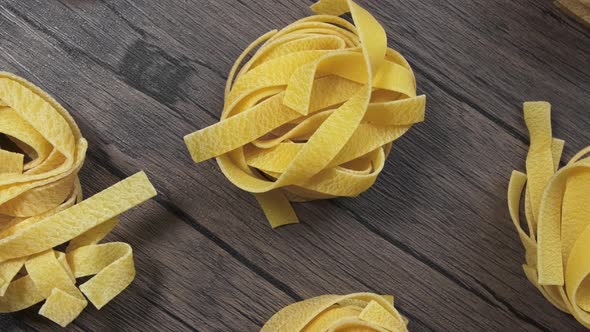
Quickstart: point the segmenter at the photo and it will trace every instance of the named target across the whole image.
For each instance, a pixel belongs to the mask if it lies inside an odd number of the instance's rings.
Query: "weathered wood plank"
[[[403,310],[415,318],[412,328],[498,330],[520,326],[523,330],[580,328],[574,321],[549,306],[525,280],[519,268],[523,253],[505,213],[504,192],[509,171],[524,158],[525,145],[517,140],[523,133],[511,130],[511,124],[488,110],[487,98],[499,82],[511,86],[522,66],[513,66],[510,77],[469,90],[471,100],[464,97],[462,88],[473,85],[470,73],[479,64],[497,64],[482,51],[464,54],[477,38],[487,38],[488,31],[468,21],[457,28],[455,17],[464,19],[481,8],[470,4],[463,12],[444,3],[378,4],[386,8],[376,15],[396,37],[392,39],[417,67],[420,86],[430,96],[429,121],[409,133],[398,145],[386,171],[374,189],[356,199],[306,204],[298,208],[304,223],[300,227],[269,231],[252,198],[228,186],[212,162],[194,166],[187,156],[180,138],[183,134],[213,122],[221,104],[224,74],[244,46],[263,32],[288,23],[308,13],[301,5],[276,2],[237,3],[230,1],[197,3],[173,2],[64,2],[57,4],[11,2],[0,14],[1,34],[20,38],[3,40],[1,63],[35,80],[71,107],[92,143],[97,160],[105,160],[111,171],[129,174],[139,168],[147,168],[164,195],[157,201],[228,252],[237,252],[254,265],[249,268],[267,277],[276,288],[288,285],[287,293],[300,298],[331,292],[357,291],[361,288],[384,292],[395,290]],[[520,115],[511,96],[493,101],[499,108]],[[520,60],[514,45],[500,44],[499,51]],[[56,64],[56,68],[30,55],[30,48]],[[494,66],[483,65],[479,76],[494,75]],[[107,324],[117,324],[125,317],[115,317]],[[277,252],[268,252],[269,243]],[[555,79],[554,71],[547,78]]]
[[[37,331],[29,326],[25,325],[22,321],[19,316],[23,316],[19,314],[13,315],[7,315],[0,317],[0,329],[3,331],[13,331],[17,332],[26,331]]]
[[[421,73],[441,89],[485,115],[525,142],[528,136],[522,118],[522,102],[529,100],[546,100],[552,102],[554,109],[553,116],[556,135],[567,140],[565,155],[570,157],[581,148],[590,144],[590,136],[587,132],[590,122],[587,111],[590,100],[590,31],[564,14],[550,1],[531,0],[514,2],[500,0],[484,1],[420,1],[409,4],[394,3],[390,5],[391,10],[381,12],[381,20],[389,30],[398,32],[393,40],[412,56],[410,60]],[[375,11],[381,6],[366,1],[369,8]]]
[[[552,307],[524,277],[521,268],[524,252],[508,216],[505,199],[509,175],[514,167],[521,164],[526,151],[522,143],[512,138],[498,139],[498,130],[466,105],[454,100],[447,100],[441,107],[430,106],[429,126],[416,128],[420,133],[399,142],[394,148],[394,155],[380,179],[381,184],[356,199],[340,199],[334,203],[348,211],[360,211],[357,216],[370,229],[394,243],[398,243],[471,292],[473,296],[479,296],[525,320],[538,322],[540,328],[550,330],[567,323],[570,329],[580,328],[574,320]],[[446,99],[433,88],[429,96]],[[478,123],[474,129],[467,123]]]
[[[554,103],[554,125],[556,136],[567,139],[566,158],[571,156],[590,142],[590,138],[586,131],[588,120],[586,109],[590,103],[590,64],[588,60],[590,41],[588,32],[562,17],[549,2],[464,2],[414,2],[411,8],[397,5],[390,13],[400,13],[384,21],[393,30],[418,30],[413,34],[399,34],[399,43],[414,55],[411,59],[423,82],[427,81],[463,103],[459,108],[472,108],[490,119],[520,141],[527,142],[527,135],[522,118],[521,101],[545,99]],[[465,121],[473,123],[473,129],[466,135],[485,140],[485,145],[467,141],[461,144],[432,141],[425,150],[430,151],[441,145],[468,148],[453,156],[462,164],[466,158],[472,171],[457,165],[457,172],[469,171],[465,176],[489,195],[471,196],[466,188],[451,179],[448,186],[434,187],[439,191],[461,188],[455,197],[466,205],[476,207],[480,221],[449,220],[451,228],[446,225],[444,229],[463,237],[478,236],[480,242],[467,243],[463,251],[448,245],[446,237],[436,237],[443,242],[424,252],[439,262],[450,261],[449,271],[463,271],[482,283],[483,293],[498,298],[502,306],[511,306],[524,313],[532,312],[525,307],[531,306],[530,297],[517,290],[524,289],[536,293],[523,277],[520,268],[512,258],[514,249],[522,250],[508,220],[504,199],[508,177],[512,168],[523,169],[526,146],[491,136],[487,138],[478,133],[487,129],[478,122]],[[408,237],[407,241],[420,238],[416,234],[403,232],[387,226],[385,222],[400,205],[386,195],[369,192],[363,199],[347,201],[352,208],[366,206],[367,202],[378,202],[375,206],[394,206],[390,209],[381,209],[367,217],[377,228],[397,237]],[[499,227],[495,231],[479,228],[486,221]],[[448,209],[450,217],[455,217],[460,209],[451,204]],[[448,119],[462,118],[462,110],[448,114]],[[414,16],[420,23],[417,29],[410,14],[425,13],[426,20],[420,15]],[[441,117],[438,121],[445,131],[454,131],[442,123],[449,122]],[[512,239],[508,242],[499,233],[512,232]],[[423,141],[418,136],[409,138],[410,144]],[[556,311],[548,305],[540,307],[542,312]],[[393,180],[393,186],[406,186],[406,182]],[[413,240],[414,247],[432,246]],[[381,180],[386,182],[391,172],[387,170]],[[430,123],[440,113],[430,112]],[[423,178],[431,178],[440,174],[430,172]],[[424,202],[437,202],[436,197],[430,197]],[[428,158],[424,163],[433,162],[439,158]],[[471,225],[473,232],[462,231]],[[429,197],[428,191],[417,196]],[[518,288],[511,292],[505,286]],[[424,159],[415,158],[414,163]]]
[[[90,134],[89,138],[94,149],[99,145],[103,145],[109,159],[116,164],[114,168],[125,169],[134,164],[146,162],[143,166],[166,179],[154,180],[161,190],[174,201],[181,202],[178,206],[196,216],[209,226],[214,226],[216,234],[230,242],[246,255],[290,284],[295,282],[299,289],[306,292],[305,297],[325,293],[327,288],[329,292],[364,289],[368,286],[383,292],[393,289],[390,272],[370,273],[372,279],[364,281],[364,271],[374,269],[370,266],[359,265],[355,271],[347,271],[351,266],[339,266],[338,259],[330,258],[329,251],[322,253],[307,243],[280,244],[277,255],[259,263],[259,252],[267,251],[268,243],[260,234],[273,238],[281,233],[272,232],[264,222],[260,212],[247,218],[236,216],[233,210],[220,210],[218,199],[229,192],[239,198],[245,195],[234,188],[218,188],[204,181],[215,178],[208,174],[199,174],[181,146],[176,150],[169,151],[160,149],[162,140],[175,141],[177,133],[159,133],[158,137],[146,136],[132,138],[127,136],[138,134],[135,128],[144,126],[149,131],[163,123],[180,131],[188,131],[187,124],[173,119],[166,120],[159,105],[155,108],[151,99],[140,93],[130,95],[122,82],[109,81],[106,94],[103,87],[95,86],[97,79],[90,79],[86,86],[80,82],[60,82],[58,87],[49,82],[41,84],[50,91],[57,89],[76,95],[83,95],[82,91],[93,91],[92,100],[103,100],[117,104],[116,100],[134,99],[135,109],[149,110],[141,114],[130,114],[124,119],[115,114],[105,113],[79,97],[75,98],[86,105],[69,107],[73,109],[83,109],[84,117],[78,119],[85,133],[93,133],[98,129],[109,135]],[[432,324],[457,328],[463,327],[490,326],[500,329],[516,324],[524,324],[524,329],[532,327],[511,317],[508,313],[477,298],[470,300],[470,294],[439,275],[432,276],[433,280],[417,280],[414,266],[418,261],[385,242],[378,252],[373,248],[365,248],[357,254],[346,252],[342,259],[358,262],[367,260],[363,257],[377,257],[384,254],[394,260],[383,266],[401,266],[405,269],[396,273],[396,281],[409,283],[410,292],[404,294],[415,307],[419,307],[420,298],[432,292],[431,284],[441,285],[445,291],[436,301],[449,312],[432,319],[430,311],[423,308],[421,312],[408,311],[419,319],[416,325],[425,320]],[[339,226],[339,231],[352,243],[363,238],[366,243],[373,242],[372,236],[350,217],[346,218],[346,223],[342,226],[342,217],[335,217],[337,208],[324,208],[318,219],[332,220],[325,225]],[[322,261],[331,261],[333,271],[329,275],[319,267],[314,268],[316,289],[323,291],[311,291],[308,278],[295,278],[307,268],[307,258],[319,255]],[[496,321],[487,314],[472,322],[468,316],[452,321],[447,317],[458,317],[465,309],[465,301],[460,298],[468,298],[467,303],[483,308],[497,316]],[[245,200],[231,197],[236,205],[236,211],[243,211],[255,207],[251,198]],[[216,195],[210,198],[215,202],[200,202],[199,206],[195,206],[193,198],[178,197],[180,192],[190,192],[192,197],[207,198],[212,190]],[[329,282],[338,287],[328,288],[326,280],[341,278],[339,274],[345,275],[358,272],[358,281],[344,279],[339,283]],[[301,260],[281,267],[292,258],[293,248],[307,252]],[[325,228],[326,233],[322,239],[332,246],[337,246],[340,241]],[[104,77],[103,67],[94,65],[91,77]],[[124,141],[138,149],[151,149],[132,153]],[[38,73],[52,77],[56,74],[38,69]],[[164,153],[164,158],[154,156],[153,149]],[[212,171],[219,180],[218,170],[212,165]],[[85,68],[74,64],[73,68],[84,72]],[[128,109],[129,105],[119,105],[114,109]],[[253,224],[252,229],[243,229],[247,222]],[[87,124],[95,120],[94,129]],[[448,298],[455,298],[451,305]],[[108,143],[96,140],[107,139]],[[294,238],[301,241],[304,236]],[[430,275],[423,272],[418,275]]]

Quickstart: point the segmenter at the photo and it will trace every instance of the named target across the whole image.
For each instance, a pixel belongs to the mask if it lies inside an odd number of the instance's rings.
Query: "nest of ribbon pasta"
[[[508,199],[511,216],[526,251],[526,262],[523,266],[526,276],[552,304],[563,311],[570,313],[586,327],[590,329],[590,162],[590,147],[581,151],[570,160],[567,165],[559,169],[560,159],[565,142],[552,137],[550,114],[550,105],[545,102],[529,102],[524,105],[525,120],[530,133],[530,146],[526,161],[526,174],[514,171],[510,181]],[[522,192],[524,192],[525,226],[521,224],[519,212]]]
[[[384,296],[371,293],[356,293],[347,295],[325,295],[292,304],[279,311],[262,327],[261,332],[304,332],[327,331],[346,331],[407,332],[408,321],[395,308],[393,304],[393,296]]]
[[[131,247],[125,243],[115,242],[98,244],[118,223],[118,215],[155,195],[155,191],[145,174],[138,173],[83,201],[78,175],[85,158],[87,143],[73,119],[61,105],[36,86],[12,74],[0,72],[0,313],[19,311],[44,301],[39,313],[64,327],[78,316],[90,300],[99,309],[129,285],[135,276]],[[76,278],[94,276],[81,285],[76,287]],[[53,248],[68,242],[65,253]]]
[[[393,142],[401,137],[413,124],[424,120],[425,96],[416,96],[415,77],[407,61],[396,51],[387,47],[387,39],[384,30],[371,14],[351,1],[321,1],[311,7],[318,15],[302,19],[278,31],[271,31],[251,44],[238,59],[231,70],[226,88],[224,107],[219,123],[185,136],[185,141],[194,161],[199,162],[215,157],[225,176],[239,188],[254,193],[273,227],[296,222],[297,218],[289,202],[358,195],[372,186],[382,169]],[[354,25],[338,16],[351,11]]]

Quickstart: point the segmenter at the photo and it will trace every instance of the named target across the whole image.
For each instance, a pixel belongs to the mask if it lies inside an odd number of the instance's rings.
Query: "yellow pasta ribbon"
[[[83,201],[77,174],[84,160],[87,144],[74,121],[64,108],[39,88],[21,78],[11,74],[0,72],[0,135],[0,143],[12,145],[16,152],[0,148],[0,313],[15,312],[45,301],[38,313],[65,327],[80,314],[89,300],[99,309],[126,288],[135,275],[131,246],[118,242],[98,244],[116,225],[118,215],[156,195],[155,189],[142,171]],[[76,278],[94,275],[90,279],[77,288]],[[65,253],[53,248],[68,242]]]
[[[559,164],[564,144],[564,141],[552,137],[550,114],[550,104],[545,102],[526,102],[524,106],[524,118],[530,134],[530,146],[526,161],[526,174],[513,170],[508,191],[508,203],[511,217],[526,251],[526,263],[522,266],[527,277],[551,303],[561,310],[571,314],[586,327],[590,329],[590,258],[590,156],[590,147],[584,149],[572,158],[567,165],[559,169]],[[522,227],[519,212],[523,190],[527,231]]]
[[[414,75],[407,61],[395,50],[388,48],[385,31],[370,13],[352,1],[340,0],[322,0],[310,7],[318,14],[300,20],[279,31],[271,31],[252,43],[235,62],[226,85],[224,107],[220,122],[184,137],[189,152],[196,163],[215,157],[223,173],[236,186],[255,195],[272,227],[299,222],[289,201],[304,201],[345,196],[357,196],[372,186],[383,167],[393,141],[399,138],[415,123],[423,121],[425,110],[425,96],[416,96],[416,84]],[[351,12],[354,25],[337,16]],[[258,48],[248,61],[244,59]]]
[[[407,327],[408,321],[394,308],[392,296],[384,296],[371,293],[355,293],[348,295],[324,295],[289,305],[274,315],[263,327],[261,332],[314,332],[319,331],[342,332],[403,332],[408,331]]]

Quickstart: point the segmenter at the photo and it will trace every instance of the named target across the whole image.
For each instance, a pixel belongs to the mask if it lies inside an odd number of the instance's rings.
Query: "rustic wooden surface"
[[[402,52],[415,69],[420,91],[428,95],[427,122],[416,126],[398,142],[375,186],[360,197],[296,205],[302,224],[271,231],[253,197],[230,185],[212,160],[195,166],[186,152],[181,136],[216,122],[222,106],[223,88],[228,70],[242,49],[262,33],[308,15],[311,1],[173,0],[1,0],[0,5],[0,68],[25,77],[55,96],[76,118],[91,146],[81,178],[88,196],[144,168],[161,194],[156,199],[126,214],[110,239],[128,241],[134,248],[138,274],[132,286],[99,312],[90,306],[67,330],[106,331],[255,331],[276,311],[292,302],[322,294],[367,291],[396,294],[398,309],[411,320],[411,331],[574,331],[583,329],[574,319],[551,306],[526,279],[520,268],[525,255],[509,219],[505,199],[511,169],[523,169],[527,146],[527,134],[520,109],[522,101],[543,99],[552,102],[555,135],[566,140],[565,159],[590,142],[590,32],[555,8],[549,0],[485,0],[360,1],[386,27],[390,45]],[[57,326],[36,314],[36,307],[18,313],[0,316],[0,330],[33,331],[60,330]]]

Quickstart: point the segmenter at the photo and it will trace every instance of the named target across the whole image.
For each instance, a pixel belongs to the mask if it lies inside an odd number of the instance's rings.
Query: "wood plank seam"
[[[504,308],[493,302],[480,292],[466,285],[457,277],[450,272],[431,261],[421,254],[417,253],[407,246],[375,228],[367,221],[346,207],[341,205],[337,201],[331,200],[329,202],[353,215],[356,220],[375,235],[379,236],[388,242],[444,276],[462,288],[472,293],[480,298],[487,303],[501,310],[512,314],[524,322],[534,326],[540,330],[548,332],[550,329],[535,321],[526,315],[521,313],[513,307],[506,301],[496,296],[492,295],[499,302],[505,306]],[[158,197],[153,199],[165,209],[198,231],[206,237],[215,243],[245,266],[260,276],[290,297],[295,301],[300,301],[304,299],[288,286],[263,269],[259,267],[243,256],[236,250],[227,244],[181,209],[165,199]],[[109,162],[106,154],[99,147],[93,151],[89,152],[89,159],[93,159],[107,169],[110,173],[119,178],[124,178],[127,176]],[[95,155],[98,152],[106,157],[99,157]],[[488,289],[490,293],[494,292]],[[420,323],[427,325],[423,322]]]
[[[162,306],[152,300],[147,296],[142,295],[140,296],[153,305],[157,307],[161,308],[162,311],[172,318],[180,323],[189,330],[192,331],[196,331],[196,329],[187,322],[180,318],[180,317],[164,306]]]
[[[183,221],[229,254],[245,266],[290,297],[295,301],[300,301],[304,299],[287,285],[273,276],[269,273],[252,262],[241,254],[235,249],[189,215],[170,201],[163,199],[160,195],[153,199],[156,202],[166,210]],[[93,151],[87,151],[88,158],[94,162],[99,163],[114,176],[120,179],[124,179],[128,176],[122,172],[109,162],[107,158],[99,158],[96,153],[107,155],[98,148],[94,148]]]
[[[403,243],[393,238],[386,233],[373,226],[369,221],[365,220],[362,216],[343,205],[338,203],[338,201],[331,200],[330,202],[335,205],[344,210],[354,217],[359,223],[373,233],[379,236],[389,243],[395,246],[406,253],[410,255],[431,268],[435,271],[443,275],[448,279],[452,281],[460,287],[470,292],[489,304],[501,310],[505,310],[518,318],[524,322],[536,327],[541,330],[547,332],[551,332],[551,329],[534,320],[534,319],[520,312],[506,301],[494,295],[495,293],[486,287],[485,288],[492,296],[494,298],[504,306],[504,308],[493,301],[479,291],[468,286],[452,273],[421,254],[413,250]],[[474,277],[473,279],[479,284],[481,285]]]
[[[567,14],[562,11],[557,11],[558,13],[551,11],[543,10],[543,13],[549,15],[555,19],[559,22],[564,24],[583,35],[590,38],[590,34],[585,26],[580,22],[574,18]],[[534,5],[537,5],[537,2],[533,2]]]
[[[272,276],[269,273],[252,263],[246,258],[242,256],[239,252],[219,238],[205,227],[201,225],[195,220],[173,204],[164,199],[157,197],[151,200],[153,200],[164,209],[200,233],[235,259],[241,264],[269,283],[276,288],[292,298],[294,302],[304,299],[290,288],[286,289],[282,288],[283,283]],[[118,179],[123,179],[127,177],[124,173],[115,166],[110,163],[106,153],[99,148],[87,152],[87,159],[99,164],[109,173]],[[163,306],[161,306],[153,301],[147,296],[141,295],[142,298],[159,308],[166,314],[192,331],[198,331],[188,323]],[[243,316],[247,318],[249,316],[240,311]],[[187,221],[184,216],[191,220]],[[88,329],[83,327],[83,331]],[[277,281],[279,285],[275,284]]]
[[[350,214],[362,225],[370,231],[383,239],[449,279],[462,288],[472,293],[480,298],[487,303],[501,310],[512,314],[524,322],[534,326],[543,331],[549,332],[551,330],[524,314],[518,311],[506,301],[493,295],[494,291],[488,290],[496,300],[505,306],[504,308],[493,302],[480,292],[466,285],[456,276],[410,248],[404,244],[394,239],[372,226],[369,222],[353,211],[331,199],[329,202],[346,211]],[[199,223],[192,217],[172,203],[160,197],[153,199],[165,209],[198,231],[206,237],[215,243],[245,266],[260,276],[290,297],[295,301],[300,301],[304,299],[288,286],[263,269],[259,267],[239,253],[239,252],[219,238],[208,229]],[[121,179],[127,176],[108,162],[108,158],[100,158],[94,155],[97,150],[103,153],[99,147],[94,151],[88,153],[90,158],[95,160],[108,170],[112,174]]]
[[[432,75],[428,74],[415,66],[415,71],[426,78],[444,92],[456,100],[464,103],[475,111],[488,119],[502,129],[508,134],[519,141],[528,146],[529,144],[529,140],[527,136],[503,120],[497,117],[493,114],[484,110],[472,101],[451,89],[448,88],[438,80],[433,77]],[[559,163],[560,167],[562,167],[567,164],[568,160],[566,156],[563,155]]]

